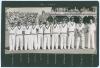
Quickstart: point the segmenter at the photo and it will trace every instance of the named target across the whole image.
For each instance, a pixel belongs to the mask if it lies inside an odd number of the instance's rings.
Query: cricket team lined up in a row
[[[85,40],[85,33],[84,28],[85,30],[85,24],[80,21],[80,23],[75,23],[73,18],[72,17],[68,23],[66,20],[61,21],[63,22],[57,23],[58,22],[54,23],[51,23],[47,21],[44,23],[43,24],[29,23],[22,25],[19,21],[15,27],[15,24],[13,23],[9,24],[8,31],[9,29],[9,49],[10,51],[15,50],[26,50],[41,49],[53,49],[51,50],[56,49],[79,49],[81,45],[82,50],[83,49],[87,48],[86,47]],[[87,27],[88,27],[88,48],[92,48],[94,49],[96,48],[95,44],[94,35],[96,30],[96,26],[92,19],[90,19],[90,22]],[[77,33],[76,41],[75,43],[75,33]],[[92,43],[90,46],[90,42]],[[82,43],[79,42],[83,41],[82,42]],[[76,46],[75,45],[76,42]]]

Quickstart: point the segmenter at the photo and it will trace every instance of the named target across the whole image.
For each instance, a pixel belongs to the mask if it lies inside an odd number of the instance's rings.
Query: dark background
[[[38,67],[42,66],[47,67],[47,66],[54,67],[62,67],[60,66],[67,67],[71,67],[75,66],[82,67],[97,67],[99,64],[99,28],[98,30],[99,26],[99,3],[96,1],[23,1],[25,2],[19,1],[3,1],[2,4],[2,11],[1,15],[2,13],[1,21],[2,19],[1,28],[1,33],[2,31],[1,36],[2,34],[1,39],[1,66],[3,67],[7,66],[6,67],[14,66],[12,67],[16,67],[23,66],[21,67],[29,66]],[[52,7],[50,6],[54,7],[58,7],[71,6],[71,7],[76,6],[81,6],[79,7],[85,6],[89,7],[90,6],[96,6],[98,7],[97,12],[98,10],[97,15],[98,15],[97,18],[97,54],[37,54],[31,53],[33,54],[29,53],[31,54],[5,54],[5,7],[50,7],[48,6]],[[65,58],[65,62],[64,60]]]

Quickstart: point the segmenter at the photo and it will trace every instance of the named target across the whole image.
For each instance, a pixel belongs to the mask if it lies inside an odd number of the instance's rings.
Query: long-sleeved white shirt
[[[44,28],[44,33],[50,33],[51,27],[50,29],[50,25],[46,25]]]
[[[44,25],[38,25],[38,33],[41,33],[39,34],[43,33],[43,31]]]
[[[68,22],[68,31],[75,31],[76,25],[75,27],[75,22]]]
[[[68,26],[66,25],[68,24],[60,24],[60,33],[67,33]]]
[[[10,27],[9,25],[8,30],[10,34],[16,34],[16,27]]]
[[[76,30],[77,28],[78,32],[82,32],[83,34],[84,30],[83,30],[85,27],[84,23],[80,23],[82,24],[76,24]]]
[[[58,24],[54,24],[53,26],[52,24],[52,33],[55,34],[59,34],[60,33],[60,29]]]
[[[31,33],[33,34],[37,34],[38,30],[37,32],[38,27],[39,29],[38,25],[35,25],[31,26]]]
[[[92,24],[88,24],[88,28],[89,32],[94,32],[96,30],[96,26],[93,22]]]
[[[16,34],[22,34],[23,28],[23,26],[17,26],[16,30]]]
[[[24,32],[25,30],[25,34],[30,34],[31,32],[31,28],[32,30],[31,26],[26,26]]]

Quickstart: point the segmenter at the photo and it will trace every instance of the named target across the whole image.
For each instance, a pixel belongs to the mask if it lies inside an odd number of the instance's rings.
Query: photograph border
[[[1,26],[1,65],[2,67],[6,67],[10,66],[8,67],[14,67],[12,66],[17,67],[26,67],[24,66],[29,67],[33,67],[31,66],[36,67],[74,67],[72,66],[79,67],[97,67],[99,64],[99,2],[97,1],[2,1],[2,9],[1,16],[2,14],[1,19],[1,23],[2,21]],[[38,62],[37,64],[33,64],[23,63],[26,61],[22,61],[22,65],[19,63],[17,65],[15,61],[15,64],[12,65],[12,56],[15,56],[15,59],[18,59],[18,57],[16,57],[21,55],[19,54],[8,54],[10,55],[5,54],[5,7],[43,7],[47,6],[45,7],[54,6],[59,6],[57,7],[62,6],[66,6],[65,3],[67,3],[67,5],[72,4],[82,3],[83,5],[83,2],[85,6],[86,5],[92,4],[97,6],[97,54],[66,54],[68,58],[65,60],[70,62],[67,64],[59,64],[61,63],[57,64],[47,64],[43,63],[45,64],[41,64]],[[83,57],[84,64],[81,65],[81,66],[77,64],[81,61],[74,63],[71,62],[71,57],[73,57],[75,59],[82,59],[79,57]],[[49,55],[53,56],[51,58],[49,57],[50,59],[54,59],[52,58],[55,57],[56,54],[49,54]],[[22,54],[25,56],[22,58],[26,59],[28,55],[29,54]],[[90,61],[94,61],[93,65],[89,64],[89,62],[92,62]],[[37,56],[38,59],[39,54],[35,53],[37,54],[33,54]],[[42,56],[46,56],[47,54],[42,54]],[[58,54],[58,56],[59,58],[59,55],[62,56],[62,54]],[[58,59],[59,62],[62,60]],[[90,59],[94,58],[93,59],[93,60]],[[44,62],[46,62],[45,59]],[[91,60],[86,60],[89,59]],[[53,62],[52,60],[51,63]],[[31,53],[30,55],[32,55]],[[18,62],[20,61],[16,61]],[[73,64],[70,64],[71,63]]]

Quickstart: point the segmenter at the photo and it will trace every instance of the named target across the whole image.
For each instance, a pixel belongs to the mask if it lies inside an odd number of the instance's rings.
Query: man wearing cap
[[[37,49],[38,45],[38,25],[36,25],[35,21],[33,24],[32,22],[31,34],[31,46],[32,50],[34,46],[34,49]]]
[[[12,51],[13,50],[14,52],[15,48],[15,42],[16,32],[16,28],[14,24],[15,23],[9,23],[8,29],[9,33],[9,50]]]
[[[44,44],[43,46],[44,42],[44,38],[43,40],[44,36],[43,38],[44,28],[44,24],[40,23],[39,23],[38,28],[37,32],[38,30],[38,35],[36,36],[38,36],[37,40],[38,38],[38,43],[37,48],[40,49],[40,47],[43,49]]]
[[[82,49],[85,49],[85,41],[84,30],[85,26],[83,22],[82,24],[82,20],[79,21],[81,22],[76,24],[77,37],[77,43],[76,41],[77,45],[76,43],[76,49],[79,49],[80,41],[82,41],[82,45],[81,43],[82,47]]]
[[[46,49],[46,45],[47,46],[49,50],[50,48],[50,25],[48,21],[45,23],[44,32],[44,44],[43,49]]]
[[[31,20],[30,24],[31,22],[31,39],[30,37],[31,41],[31,48],[33,49],[37,49],[38,45],[38,28],[37,21],[35,17],[35,14],[30,15],[32,16]]]
[[[31,39],[31,34],[30,36],[31,31],[31,27],[29,22],[28,21],[25,25],[25,31],[24,29],[25,33],[25,37],[24,35],[25,39],[25,43],[24,48],[26,50],[30,49],[28,50],[32,50],[31,43],[30,45]]]
[[[68,22],[68,49],[70,49],[70,46],[73,50],[74,48],[74,39],[75,27],[74,17],[71,17],[70,20],[72,20]]]
[[[44,37],[44,48],[45,50],[47,45],[48,49],[50,49],[51,41],[51,23],[53,23],[53,17],[51,16],[47,16],[49,17],[45,20],[47,21],[45,24]]]
[[[38,21],[39,25],[37,26],[39,26],[38,31],[39,31],[38,36],[38,48],[39,50],[41,46],[43,50],[44,48],[45,50],[44,46],[44,35],[45,25],[44,24],[46,23],[46,19],[47,17],[44,10],[43,12],[42,10],[42,15],[39,16],[39,20]]]
[[[63,48],[66,49],[66,46],[67,42],[66,44],[67,38],[67,23],[66,19],[68,18],[64,18],[63,21],[62,23],[61,21],[60,29],[60,33],[61,41],[60,48],[63,49]]]
[[[22,30],[23,32],[23,26],[22,26],[20,21],[18,21],[16,31],[16,36],[17,34],[16,39],[16,50],[18,50],[20,46],[20,51],[21,50],[23,50],[23,35]]]
[[[53,51],[55,45],[56,49],[58,49],[58,44],[60,32],[59,26],[57,21],[56,18],[54,24],[52,24],[52,49]]]

